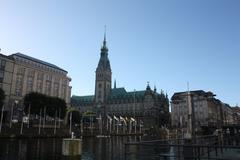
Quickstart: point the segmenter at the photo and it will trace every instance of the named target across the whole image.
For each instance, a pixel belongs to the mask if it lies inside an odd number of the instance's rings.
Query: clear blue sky
[[[219,99],[231,105],[235,105],[240,102],[240,69],[239,65],[240,59],[240,0],[234,0],[180,0],[74,0],[41,0],[37,1],[31,0],[0,0],[0,46],[2,53],[7,55],[18,52],[55,64],[68,71],[72,81],[72,95],[88,95],[94,93],[95,73],[100,54],[100,49],[103,39],[104,25],[107,25],[107,42],[109,49],[109,54],[112,70],[112,78],[117,80],[117,87],[124,86],[128,91],[145,89],[148,80],[152,88],[155,84],[158,90],[163,89],[171,97],[174,92],[187,91],[187,82],[190,82],[190,90],[202,89],[206,91],[213,91]]]

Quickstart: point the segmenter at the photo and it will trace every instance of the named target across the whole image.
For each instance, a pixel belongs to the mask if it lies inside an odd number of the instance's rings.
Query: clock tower
[[[103,45],[101,48],[100,58],[96,71],[95,88],[95,103],[99,105],[104,104],[105,104],[106,101],[109,94],[111,90],[112,73],[111,70],[110,62],[108,58],[108,49],[106,45],[106,33],[104,33],[104,36]]]

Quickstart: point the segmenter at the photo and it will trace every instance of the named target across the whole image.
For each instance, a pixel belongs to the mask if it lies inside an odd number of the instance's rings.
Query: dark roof
[[[193,90],[195,91],[190,91],[190,94],[196,95],[209,96],[216,96],[211,92],[210,91],[206,92],[202,90]],[[178,92],[174,93],[174,94],[171,99],[173,100],[174,99],[179,99],[180,97],[181,96],[182,96],[187,94],[187,90],[186,92]]]
[[[41,60],[31,57],[27,55],[25,55],[21,53],[17,53],[10,55],[14,57],[15,56],[16,56],[30,60],[35,62],[40,63],[44,65],[46,65],[55,69],[58,69],[62,71],[67,72],[67,71],[55,65]]]
[[[0,53],[0,57],[1,56],[5,58],[11,60],[15,60],[13,58]]]

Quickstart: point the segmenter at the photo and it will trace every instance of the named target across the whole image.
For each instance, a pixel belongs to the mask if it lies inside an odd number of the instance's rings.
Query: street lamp
[[[19,100],[15,100],[11,108],[10,122],[10,128],[12,127],[13,113],[13,109],[15,104],[17,107],[18,101]]]

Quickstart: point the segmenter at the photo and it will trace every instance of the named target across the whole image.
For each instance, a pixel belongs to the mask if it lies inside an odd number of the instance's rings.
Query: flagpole
[[[43,124],[43,128],[45,128],[46,118],[46,106],[44,107],[44,111]]]
[[[39,120],[40,118],[39,123],[39,132],[38,132],[40,136],[41,128],[41,121],[42,113],[42,109],[40,109],[40,116]]]
[[[70,123],[70,125],[69,132],[71,136],[72,128],[72,112],[70,112],[70,121],[69,119]]]
[[[57,109],[55,112],[55,118],[54,131],[54,136],[56,134],[56,130],[57,120],[56,121],[57,115]]]
[[[118,133],[118,122],[117,124],[117,135]]]
[[[134,125],[135,123],[135,135],[137,133],[137,129],[136,131],[137,127],[136,129],[137,125],[137,121],[135,119],[134,123],[135,121]]]
[[[113,119],[113,133],[115,133],[115,125],[114,116]]]
[[[59,122],[58,124],[58,128],[60,128],[61,122],[60,123],[61,119],[61,107],[59,110],[59,117],[58,122]]]
[[[139,127],[140,135],[141,133],[141,129],[142,125],[141,127],[141,121]]]
[[[132,124],[131,120],[130,119],[129,126],[129,134],[131,134]]]
[[[103,133],[103,125],[102,116],[100,120],[101,124],[101,136]],[[100,114],[100,116],[101,116],[101,115]]]
[[[15,101],[12,105],[11,109],[10,122],[10,127],[9,125],[10,129],[12,127],[12,123],[13,113],[13,109],[15,103],[16,103]]]
[[[110,134],[112,133],[112,120],[109,120],[109,122]]]
[[[2,126],[3,116],[4,104],[2,107],[1,115],[0,128],[0,132],[1,134]]]
[[[83,134],[83,117],[82,115],[81,122],[81,137]]]
[[[108,124],[108,117],[107,119],[106,123],[107,121],[107,127],[106,125],[107,133],[109,129]]]
[[[22,119],[20,132],[20,135],[22,135],[23,131],[23,116]]]
[[[28,113],[28,129],[30,125],[30,116],[31,104],[29,104]]]
[[[94,117],[90,116],[90,120],[91,128],[90,126],[91,131],[91,135],[93,135],[93,118]]]

